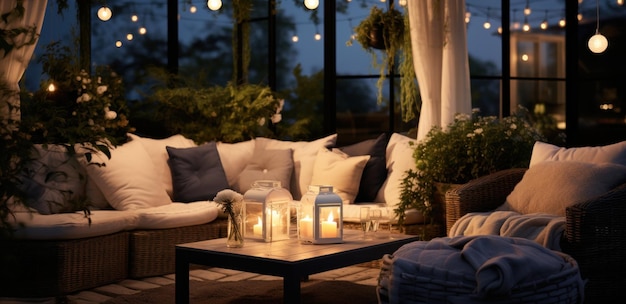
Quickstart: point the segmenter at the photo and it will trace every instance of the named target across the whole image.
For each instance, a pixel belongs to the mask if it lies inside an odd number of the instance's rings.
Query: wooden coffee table
[[[322,245],[302,244],[296,239],[292,239],[267,243],[255,240],[246,240],[244,248],[228,248],[224,238],[177,245],[176,250],[175,289],[176,303],[189,303],[189,264],[195,264],[283,277],[284,297],[284,303],[300,303],[300,280],[314,274],[379,259],[385,254],[392,253],[404,244],[419,240],[419,236],[395,234],[393,239],[387,238],[374,238],[370,240],[364,240],[361,232],[354,230],[344,230],[343,244],[326,244]]]

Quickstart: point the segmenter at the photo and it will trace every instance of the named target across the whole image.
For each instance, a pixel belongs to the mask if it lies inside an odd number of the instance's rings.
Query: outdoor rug
[[[259,280],[251,280],[231,282],[205,281],[192,281],[190,283],[190,304],[197,304],[205,303],[216,304],[228,303],[232,304],[257,303],[283,303],[283,284],[282,280],[263,281]],[[378,303],[375,286],[362,285],[347,281],[328,281],[312,280],[301,283],[301,303],[357,303],[361,304]],[[104,304],[163,303],[175,303],[175,283],[158,288],[145,290],[137,294],[121,296],[109,300]]]

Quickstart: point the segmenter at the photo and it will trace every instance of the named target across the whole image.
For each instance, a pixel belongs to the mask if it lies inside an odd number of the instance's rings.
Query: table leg
[[[178,254],[176,254],[175,263],[175,303],[180,304],[189,304],[189,263]]]
[[[300,300],[301,287],[300,283],[301,275],[295,274],[286,274],[283,279],[284,299],[284,303],[300,303],[301,299]]]

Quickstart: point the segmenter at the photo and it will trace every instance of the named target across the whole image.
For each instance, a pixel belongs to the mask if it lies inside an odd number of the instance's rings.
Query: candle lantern
[[[244,229],[246,238],[262,240],[266,242],[288,239],[290,230],[290,206],[292,199],[291,193],[286,189],[282,187],[280,181],[266,180],[260,180],[253,183],[252,188],[244,193],[245,215],[245,222]]]
[[[312,185],[308,187],[308,192],[302,197],[298,212],[298,232],[299,240],[303,243],[323,244],[338,243],[343,243],[343,225],[342,216],[343,212],[342,208],[343,202],[341,198],[333,192],[333,187],[326,185]]]

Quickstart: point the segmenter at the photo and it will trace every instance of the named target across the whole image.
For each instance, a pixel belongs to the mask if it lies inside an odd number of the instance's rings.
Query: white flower
[[[102,85],[97,87],[97,93],[98,95],[102,95],[103,93],[107,91],[108,87],[106,85]]]
[[[517,125],[513,123],[513,124],[510,125],[510,128],[514,130],[517,129]]]
[[[89,94],[85,93],[82,94],[82,95],[77,98],[76,102],[78,103],[87,102],[91,100],[91,96]]]
[[[98,75],[97,82],[99,84],[103,83],[102,82],[102,78],[99,76]]]
[[[89,125],[92,126],[94,125],[94,123],[93,119],[89,119],[88,122]]]
[[[258,124],[261,126],[265,125],[265,119],[266,118],[262,117],[258,119]]]
[[[474,133],[479,134],[483,133],[484,130],[481,128],[477,128],[479,129],[476,129],[475,128]]]
[[[117,117],[117,113],[114,111],[109,111],[111,110],[107,111],[106,111],[105,115],[105,119],[109,120],[113,120]]]
[[[277,113],[277,114],[272,115],[271,120],[273,124],[275,124],[279,123],[282,119],[282,114]]]
[[[469,118],[471,117],[467,114],[463,113],[460,113],[456,114],[454,118],[457,120],[464,121],[471,119]]]
[[[475,134],[473,133],[468,133],[467,136],[469,138],[471,138],[475,136]]]

